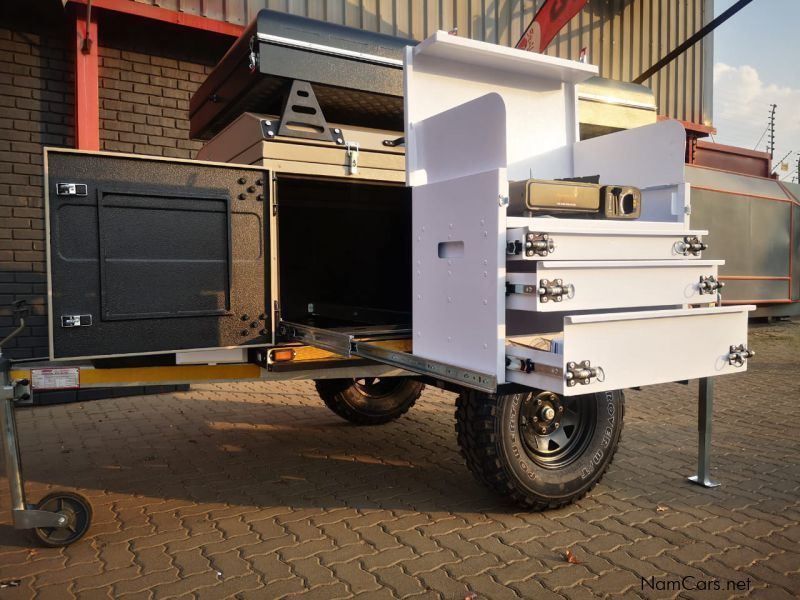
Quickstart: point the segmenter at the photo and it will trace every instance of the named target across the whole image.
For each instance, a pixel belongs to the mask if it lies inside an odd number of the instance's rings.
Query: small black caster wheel
[[[62,547],[70,545],[81,538],[88,531],[92,517],[92,508],[88,500],[81,495],[69,492],[53,492],[42,498],[36,506],[37,510],[46,511],[63,514],[67,519],[66,525],[62,527],[40,527],[33,530],[35,536],[40,543],[49,547]]]

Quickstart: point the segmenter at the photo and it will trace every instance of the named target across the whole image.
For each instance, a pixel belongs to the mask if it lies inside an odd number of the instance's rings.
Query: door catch
[[[358,174],[359,142],[346,142],[346,157],[350,175],[354,175]]]
[[[86,327],[92,325],[92,315],[88,314],[89,315],[61,315],[61,324],[62,328]]]
[[[78,196],[83,197],[88,195],[88,188],[87,184],[77,183],[57,183],[56,186],[57,196]]]

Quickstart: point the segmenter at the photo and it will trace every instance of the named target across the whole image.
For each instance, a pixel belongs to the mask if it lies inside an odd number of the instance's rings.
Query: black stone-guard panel
[[[269,328],[268,226],[264,209],[267,193],[255,180],[268,181],[266,173],[238,168],[78,153],[48,152],[48,173],[51,273],[53,358],[98,357],[268,343],[268,336],[261,331]],[[89,191],[86,197],[56,196],[56,183],[86,183]],[[61,315],[92,315],[92,326],[61,328]]]

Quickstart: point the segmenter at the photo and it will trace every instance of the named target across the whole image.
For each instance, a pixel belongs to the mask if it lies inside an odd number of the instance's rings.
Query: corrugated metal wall
[[[394,35],[423,39],[438,29],[449,30],[458,27],[459,35],[505,45],[514,45],[544,0],[136,0],[146,3],[243,25],[252,20],[260,9],[265,7]],[[576,59],[582,47],[588,47],[589,61],[599,66],[601,75],[622,80],[631,80],[699,28],[713,14],[713,0],[591,0],[586,8],[574,18],[549,47],[547,54]],[[655,90],[660,113],[684,120],[711,124],[711,87],[712,81],[711,40],[694,47],[646,83]]]

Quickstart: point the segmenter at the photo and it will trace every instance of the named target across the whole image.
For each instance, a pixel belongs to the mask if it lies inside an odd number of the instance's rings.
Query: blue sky
[[[753,148],[766,127],[770,103],[777,103],[775,161],[791,151],[789,172],[779,172],[780,177],[789,176],[796,169],[800,142],[800,0],[755,0],[716,30],[714,40],[714,125],[717,129],[716,142]],[[715,0],[715,15],[734,4],[736,0]],[[758,148],[763,150],[767,139],[765,135]]]

